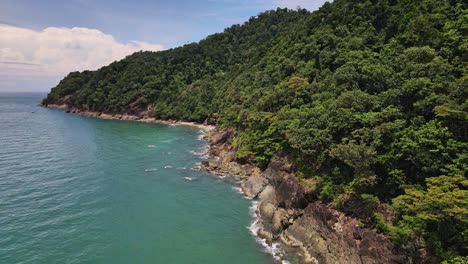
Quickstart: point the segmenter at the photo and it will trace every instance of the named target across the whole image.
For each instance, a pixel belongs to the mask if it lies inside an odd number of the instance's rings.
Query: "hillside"
[[[462,0],[336,0],[315,11],[278,9],[260,14],[241,25],[235,25],[218,34],[214,34],[199,42],[160,52],[140,52],[98,70],[71,73],[50,92],[43,104],[64,104],[77,109],[109,113],[148,114],[157,118],[205,122],[233,129],[236,133],[233,143],[237,150],[236,155],[239,162],[254,163],[264,169],[275,154],[286,153],[294,162],[296,175],[305,186],[336,208],[361,219],[363,224],[385,234],[397,244],[402,245],[422,238],[434,254],[444,259],[468,255],[468,182],[466,175],[468,168],[468,3]]]

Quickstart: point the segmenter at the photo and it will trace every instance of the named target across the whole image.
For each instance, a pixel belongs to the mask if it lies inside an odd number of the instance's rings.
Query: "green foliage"
[[[466,256],[457,256],[459,257],[454,257],[449,259],[442,262],[442,264],[467,264],[468,262],[468,257]]]
[[[468,180],[464,177],[459,175],[457,176],[443,176],[426,178],[426,188],[420,188],[412,187],[405,189],[405,194],[393,199],[393,206],[400,212],[401,217],[398,223],[399,226],[410,228],[415,235],[421,235],[430,238],[428,240],[434,247],[439,255],[447,257],[456,252],[463,252],[468,244],[468,239],[466,231],[468,228]]]
[[[238,161],[255,163],[264,169],[276,153],[286,153],[294,160],[297,174],[305,182],[313,176],[313,188],[321,198],[344,210],[361,206],[367,210],[350,210],[355,215],[401,244],[424,236],[435,253],[444,257],[466,254],[466,219],[462,218],[466,208],[461,195],[466,195],[464,181],[468,167],[468,40],[468,14],[466,1],[458,0],[336,0],[315,11],[279,9],[260,14],[241,25],[235,25],[196,43],[160,52],[139,52],[93,72],[71,73],[50,91],[43,104],[66,104],[81,109],[111,113],[150,114],[157,118],[207,122],[236,130],[235,144]],[[399,216],[392,223],[376,215],[378,202],[392,203]]]

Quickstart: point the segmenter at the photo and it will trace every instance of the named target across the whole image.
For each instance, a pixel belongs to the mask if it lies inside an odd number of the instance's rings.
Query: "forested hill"
[[[235,141],[238,161],[256,163],[263,168],[276,153],[287,153],[296,163],[296,174],[304,185],[317,193],[321,199],[346,212],[360,218],[364,224],[384,233],[395,242],[404,245],[410,241],[423,238],[434,254],[446,259],[468,254],[468,181],[466,177],[468,166],[468,19],[467,2],[462,0],[336,0],[315,11],[278,9],[260,14],[242,25],[235,25],[218,34],[214,34],[199,42],[160,52],[140,52],[98,70],[71,73],[52,90],[42,104],[65,104],[75,108],[99,112],[139,114],[145,112],[160,119],[175,119],[214,123],[237,130]],[[383,202],[392,206],[381,206]]]

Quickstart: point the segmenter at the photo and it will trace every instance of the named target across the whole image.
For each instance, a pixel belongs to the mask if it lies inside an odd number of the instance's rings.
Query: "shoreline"
[[[296,167],[287,155],[275,155],[265,170],[261,170],[254,164],[247,163],[241,164],[236,158],[236,149],[232,143],[236,133],[229,129],[216,129],[206,133],[206,139],[209,144],[208,152],[209,160],[202,162],[201,169],[211,174],[240,178],[240,192],[252,201],[251,210],[254,220],[249,229],[256,239],[277,262],[284,263],[294,262],[312,264],[324,263],[345,264],[353,263],[364,264],[378,264],[390,263],[394,264],[413,263],[435,263],[427,252],[425,245],[417,244],[411,244],[400,247],[391,242],[386,236],[362,225],[358,219],[335,209],[331,205],[321,202],[317,190],[308,190],[301,184],[294,172]]]
[[[229,167],[227,170],[217,170],[220,168],[211,168],[205,161],[200,165],[196,166],[195,169],[202,171],[214,176],[218,176],[223,178],[228,177],[238,180],[239,193],[245,198],[250,200],[249,210],[252,221],[250,225],[246,227],[258,244],[262,246],[265,253],[270,255],[275,262],[285,264],[290,262],[284,259],[285,254],[289,254],[286,249],[282,246],[280,242],[271,243],[265,238],[260,235],[259,231],[264,229],[261,219],[259,209],[259,202],[254,199],[244,192],[242,185],[252,173],[259,174],[260,170],[255,167],[249,167],[250,173],[242,175],[238,172],[242,172]],[[39,105],[42,107],[62,110],[68,113],[75,114],[86,117],[90,117],[111,120],[115,120],[130,121],[180,126],[189,126],[199,129],[202,133],[202,139],[207,142],[207,147],[205,154],[208,158],[208,163],[222,159],[221,155],[213,155],[213,144],[220,140],[216,138],[219,134],[219,130],[216,126],[184,121],[170,120],[162,120],[150,117],[146,115],[141,116],[124,114],[111,114],[89,111],[81,111],[70,107],[64,104],[62,105],[50,104],[48,105]]]
[[[251,201],[249,209],[252,220],[251,224],[247,227],[249,231],[255,239],[257,243],[261,245],[265,253],[269,254],[276,263],[288,264],[292,261],[300,263],[315,264],[321,263],[316,258],[312,256],[302,247],[298,247],[283,239],[278,236],[274,238],[273,234],[266,226],[264,213],[262,209],[262,203],[266,197],[260,197],[260,193],[268,192],[266,185],[260,188],[251,180],[256,181],[262,177],[263,172],[256,166],[252,164],[241,164],[237,162],[233,156],[235,150],[232,146],[230,141],[235,134],[230,130],[221,130],[217,129],[204,133],[205,138],[208,143],[208,150],[207,155],[209,159],[203,162],[199,169],[213,175],[217,175],[221,177],[231,177],[238,180],[239,188],[239,193]],[[277,191],[270,189],[270,194]],[[296,211],[291,214],[297,214]]]
[[[414,244],[398,247],[384,236],[369,228],[362,227],[358,219],[341,212],[322,202],[318,198],[318,193],[305,189],[294,174],[294,166],[287,156],[275,156],[265,170],[260,170],[255,164],[247,163],[240,164],[236,158],[236,149],[232,143],[236,133],[229,129],[221,129],[215,126],[190,122],[171,120],[161,120],[150,117],[145,112],[141,116],[124,114],[110,114],[80,110],[71,108],[66,105],[49,105],[42,107],[62,109],[67,112],[84,116],[106,119],[189,126],[197,128],[203,133],[203,139],[208,143],[206,154],[209,158],[194,168],[210,174],[236,179],[240,185],[240,193],[252,201],[249,210],[254,221],[247,227],[258,243],[262,245],[265,251],[278,263],[289,263],[288,258],[295,262],[311,264],[326,263],[346,264],[351,263],[369,264],[386,263],[398,264],[409,263],[433,263],[427,253],[424,245]]]
[[[116,120],[131,121],[147,123],[153,123],[169,125],[186,126],[194,127],[206,132],[213,131],[216,127],[212,125],[202,124],[194,122],[183,121],[173,120],[164,120],[151,117],[145,113],[143,115],[121,114],[109,114],[101,112],[87,111],[82,111],[78,109],[71,108],[65,104],[61,105],[53,104],[46,105],[40,105],[41,107],[54,109],[58,109],[63,110],[68,113],[76,114],[81,116],[98,118],[110,120]]]

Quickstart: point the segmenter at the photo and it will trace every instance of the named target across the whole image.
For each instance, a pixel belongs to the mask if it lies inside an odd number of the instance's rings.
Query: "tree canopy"
[[[295,161],[297,178],[316,180],[320,198],[362,219],[364,223],[385,233],[399,243],[406,243],[418,237],[426,239],[435,254],[447,259],[468,254],[467,180],[468,158],[468,19],[467,2],[462,0],[336,0],[325,4],[317,11],[279,9],[262,13],[241,25],[234,25],[199,42],[160,52],[139,52],[95,71],[73,72],[61,81],[44,100],[44,104],[64,104],[84,110],[132,114],[147,113],[158,118],[206,122],[234,129],[237,133],[234,142],[239,162],[252,162],[264,168],[276,153],[287,153]],[[350,209],[353,200],[368,206],[371,213]],[[393,212],[381,210],[375,203],[391,203]]]

